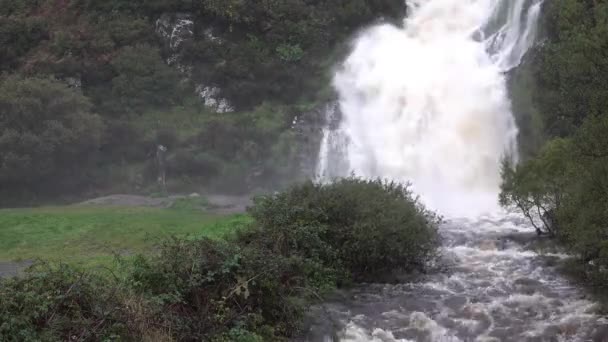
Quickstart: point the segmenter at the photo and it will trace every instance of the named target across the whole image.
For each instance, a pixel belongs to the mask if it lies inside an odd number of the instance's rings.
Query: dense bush
[[[23,277],[0,280],[0,340],[9,342],[36,341],[116,341],[120,335],[129,338],[134,333],[130,313],[121,296],[123,295],[116,286],[93,274],[79,271],[65,266],[53,267],[42,264],[32,269]]]
[[[517,165],[504,164],[502,170],[503,181],[501,186],[500,203],[506,207],[514,206],[524,214],[535,228],[538,234],[547,233],[553,235],[558,233],[554,215],[562,208],[572,178],[575,174],[571,164],[573,151],[570,140],[558,139],[549,142],[542,148],[537,157]]]
[[[289,336],[296,332],[304,308],[301,301],[296,296],[309,294],[301,294],[307,280],[301,274],[302,261],[276,257],[266,250],[261,249],[243,248],[231,243],[210,240],[192,241],[175,240],[165,244],[160,255],[151,259],[140,258],[135,264],[134,270],[129,280],[135,290],[142,293],[150,300],[164,308],[159,311],[160,318],[166,325],[171,327],[172,334],[178,341],[192,341],[211,340],[219,336],[230,334],[232,329],[240,328],[264,336],[266,341],[281,336]]]
[[[349,178],[325,185],[308,182],[276,195],[257,198],[249,213],[256,219],[256,229],[242,237],[246,241],[251,239],[284,256],[296,255],[317,260],[322,264],[338,271],[340,276],[348,275],[349,279],[373,281],[374,277],[398,270],[410,271],[423,269],[427,263],[434,255],[437,239],[436,230],[438,219],[433,213],[426,210],[413,196],[408,187],[400,184]]]

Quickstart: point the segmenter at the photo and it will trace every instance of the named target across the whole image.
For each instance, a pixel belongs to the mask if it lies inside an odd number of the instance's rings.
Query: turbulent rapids
[[[425,276],[424,280],[396,285],[367,285],[346,293],[342,297],[315,309],[306,341],[383,342],[470,342],[474,341],[499,342],[608,341],[608,326],[605,319],[596,314],[596,304],[586,299],[584,294],[561,277],[552,265],[566,256],[558,254],[539,255],[523,248],[518,241],[529,238],[530,230],[518,216],[507,216],[501,218],[453,219],[443,226],[444,245],[443,256],[446,270]]]
[[[324,132],[317,170],[320,181],[326,181],[353,173],[361,177],[391,179],[410,183],[425,204],[448,218],[443,226],[443,271],[427,275],[423,281],[398,285],[369,285],[345,294],[343,298],[319,307],[310,325],[309,341],[608,341],[607,323],[595,313],[595,305],[558,274],[550,262],[567,257],[562,255],[539,255],[524,248],[520,241],[531,230],[518,215],[501,212],[497,205],[501,159],[506,158],[517,160],[517,133],[506,86],[506,73],[517,66],[535,41],[542,0],[412,0],[403,28],[387,24],[366,29],[354,42],[352,53],[338,70],[334,80],[340,103],[328,110],[328,125]]]

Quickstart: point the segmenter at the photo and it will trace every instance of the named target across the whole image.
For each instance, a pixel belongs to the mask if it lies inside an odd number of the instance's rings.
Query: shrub
[[[121,292],[105,280],[89,273],[79,271],[64,265],[54,267],[44,264],[38,264],[23,277],[0,280],[0,341],[115,341],[119,336],[132,337],[133,330],[129,325],[130,320],[127,308],[122,301]]]
[[[415,199],[407,186],[378,180],[370,181],[350,177],[328,185],[309,183],[295,186],[285,192],[271,196],[258,197],[250,211],[256,222],[256,229],[243,235],[240,239],[261,243],[282,256],[298,256],[315,260],[327,268],[337,271],[334,275],[346,280],[373,280],[378,276],[398,270],[408,271],[421,270],[434,257],[437,244],[437,230],[438,218]]]
[[[176,339],[180,341],[197,341],[215,338],[239,335],[242,341],[257,341],[254,332],[268,339],[273,339],[277,336],[289,336],[298,330],[298,325],[304,308],[303,303],[295,298],[299,293],[299,288],[304,286],[304,280],[301,276],[299,261],[275,257],[265,250],[245,248],[223,241],[215,241],[207,239],[192,241],[174,239],[166,243],[158,257],[137,259],[130,281],[135,290],[143,294],[162,307],[159,312],[165,325],[170,327]]]
[[[502,174],[503,181],[501,185],[500,202],[502,206],[507,207],[514,206],[524,214],[535,228],[538,234],[545,233],[555,236],[558,232],[555,217],[556,213],[560,210],[567,192],[567,188],[573,175],[571,162],[572,152],[571,142],[566,139],[554,139],[544,146],[537,157],[515,166],[507,162],[503,163]]]

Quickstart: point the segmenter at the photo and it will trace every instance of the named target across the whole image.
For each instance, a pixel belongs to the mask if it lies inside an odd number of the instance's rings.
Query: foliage
[[[9,70],[18,65],[20,59],[26,55],[29,51],[48,38],[48,25],[44,19],[33,17],[0,17],[0,71]]]
[[[290,335],[296,332],[303,307],[293,296],[299,293],[298,287],[303,285],[298,264],[287,259],[278,258],[263,250],[244,249],[230,243],[203,239],[196,241],[173,240],[167,242],[162,248],[162,252],[158,257],[150,259],[139,258],[135,263],[133,272],[129,280],[135,290],[143,293],[152,301],[158,303],[164,308],[161,314],[163,321],[170,326],[175,338],[180,341],[193,341],[206,340],[226,334],[235,334],[234,328],[244,328],[270,338],[275,334]]]
[[[122,335],[124,340],[130,340],[133,330],[128,308],[121,301],[121,293],[101,278],[92,274],[76,270],[64,265],[54,267],[40,263],[24,277],[0,280],[0,340],[5,341],[67,341],[71,340],[86,341],[117,341]]]
[[[584,262],[583,266],[589,273],[590,279],[606,279],[606,267],[608,267],[608,232],[606,224],[608,220],[608,141],[608,115],[588,117],[576,133],[569,139],[557,138],[548,142],[536,157],[516,166],[505,165],[503,172],[503,183],[500,197],[502,205],[509,206],[515,205],[535,226],[538,232],[546,232],[555,236]]]
[[[349,178],[325,185],[308,182],[276,195],[257,198],[250,212],[256,221],[257,229],[241,237],[246,241],[252,240],[263,245],[280,255],[311,258],[347,281],[351,278],[357,280],[372,280],[377,276],[400,270],[410,271],[423,269],[434,254],[437,241],[437,227],[438,219],[413,197],[408,187],[400,184]]]
[[[555,212],[559,212],[567,192],[570,179],[573,175],[571,164],[572,153],[570,141],[563,139],[556,139],[547,143],[535,158],[515,166],[505,160],[503,164],[502,173],[503,182],[501,186],[500,203],[506,207],[515,206],[528,218],[538,233],[547,233],[553,235],[557,234],[557,227],[554,221]]]
[[[47,182],[51,186],[59,186],[75,182],[82,181],[75,172],[77,168],[85,167],[89,157],[99,144],[103,126],[98,116],[91,112],[91,105],[87,98],[78,92],[55,80],[31,78],[8,77],[0,80],[0,151],[0,183],[3,189],[16,189],[25,190],[44,189]],[[78,166],[73,162],[78,160]]]
[[[569,195],[559,216],[560,223],[564,228],[563,238],[583,260],[594,262],[597,267],[608,267],[608,134],[608,117],[605,113],[602,117],[589,117],[572,139],[576,153],[571,162],[576,171],[570,179],[572,184],[568,191]]]
[[[545,24],[548,37],[545,43],[541,45],[534,61],[535,69],[534,74],[538,88],[534,96],[549,136],[567,136],[573,134],[587,116],[600,115],[608,105],[608,79],[596,76],[608,73],[608,10],[608,2],[587,2],[576,0],[556,0],[546,4]]]
[[[110,63],[118,76],[112,78],[112,93],[119,101],[118,105],[126,111],[141,110],[147,108],[165,108],[176,103],[183,92],[183,85],[179,85],[181,78],[178,71],[165,64],[161,58],[159,50],[146,45],[137,45],[136,47],[124,47]]]

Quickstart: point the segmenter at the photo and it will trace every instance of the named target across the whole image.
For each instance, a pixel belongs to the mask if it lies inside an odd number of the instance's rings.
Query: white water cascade
[[[503,157],[517,158],[516,145],[517,129],[512,115],[506,87],[505,72],[520,64],[522,58],[533,43],[542,0],[410,0],[408,16],[402,28],[387,24],[369,28],[354,41],[353,50],[335,76],[334,83],[338,93],[342,119],[338,129],[325,129],[318,165],[318,177],[322,180],[354,174],[368,178],[383,178],[412,183],[414,190],[428,206],[448,216],[473,216],[494,211],[500,180],[500,164]]]

